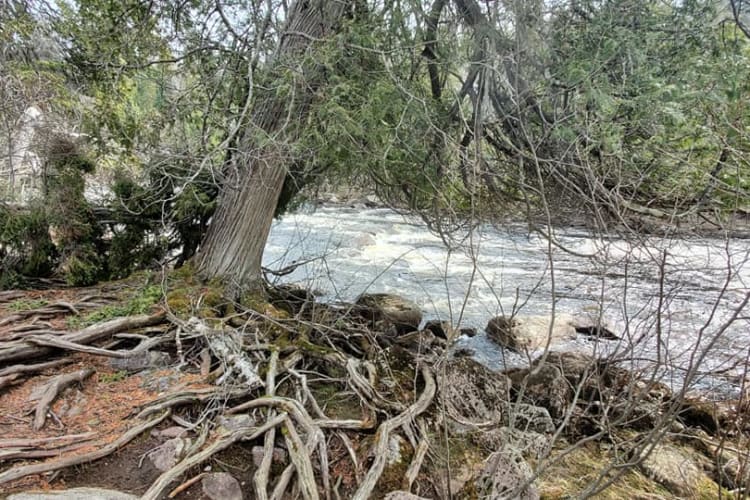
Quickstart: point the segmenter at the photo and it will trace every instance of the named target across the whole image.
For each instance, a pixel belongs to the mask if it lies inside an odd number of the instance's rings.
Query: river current
[[[475,358],[494,369],[523,365],[537,353],[521,354],[502,349],[487,339],[483,330],[489,319],[500,314],[543,315],[569,313],[575,316],[599,317],[622,340],[600,341],[582,335],[553,349],[616,354],[639,368],[657,367],[663,380],[679,387],[691,366],[700,368],[691,377],[690,388],[733,394],[744,376],[750,349],[750,307],[743,307],[750,284],[750,241],[712,238],[668,239],[641,237],[637,240],[598,236],[578,228],[555,228],[553,243],[522,225],[477,228],[463,247],[450,249],[419,220],[386,209],[325,206],[290,214],[274,223],[264,257],[264,266],[278,269],[295,262],[311,260],[281,279],[316,290],[321,301],[353,301],[360,293],[390,292],[412,300],[421,306],[427,319],[438,318],[478,330],[476,337],[461,337],[456,345],[473,349]]]

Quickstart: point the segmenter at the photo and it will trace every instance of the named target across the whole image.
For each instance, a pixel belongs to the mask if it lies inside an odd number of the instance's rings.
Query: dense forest
[[[733,242],[750,234],[750,8],[746,0],[243,0],[4,0],[0,2],[0,291],[0,405],[24,412],[22,418],[0,415],[8,439],[0,439],[0,492],[71,485],[128,489],[143,498],[371,498],[481,498],[664,497],[708,498],[746,495],[750,486],[745,353],[717,367],[711,355],[747,323],[748,288],[742,269],[748,258]],[[457,340],[477,333],[442,318],[425,322],[420,306],[395,294],[365,293],[352,302],[318,301],[313,290],[267,280],[295,270],[264,268],[262,258],[274,219],[344,193],[416,217],[451,250],[470,254],[478,277],[474,229],[522,222],[547,244],[551,313],[546,319],[517,317],[516,310],[490,319],[483,336],[526,359],[526,365],[493,372],[457,347]],[[672,276],[697,270],[675,266],[671,248],[652,251],[651,308],[631,323],[623,296],[624,326],[605,321],[602,304],[587,320],[556,312],[555,252],[576,253],[558,238],[555,228],[575,225],[602,240],[616,238],[633,246],[707,236],[725,243],[726,264],[719,277],[706,274],[707,314],[682,345],[672,337],[670,304],[682,299]],[[597,342],[622,342],[609,355],[554,350],[557,341],[579,335]],[[727,381],[723,400],[695,391],[710,377]],[[131,488],[113,471],[120,466],[139,483]],[[590,272],[602,287],[613,271]],[[657,346],[645,356],[635,348],[643,341]],[[664,381],[665,373],[679,373],[679,383]],[[139,457],[149,457],[153,465],[134,467]],[[219,478],[211,466],[241,479]],[[168,446],[171,456],[153,459]]]

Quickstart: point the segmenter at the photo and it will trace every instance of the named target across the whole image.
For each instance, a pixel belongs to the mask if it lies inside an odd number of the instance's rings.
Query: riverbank
[[[712,498],[746,486],[747,426],[743,401],[713,402],[673,391],[658,382],[642,378],[607,359],[572,353],[551,353],[525,367],[496,373],[450,347],[458,332],[442,322],[424,323],[421,309],[399,297],[371,294],[349,304],[317,303],[308,291],[287,287],[270,290],[268,297],[249,296],[238,302],[224,300],[220,287],[197,282],[187,269],[165,276],[146,274],[92,288],[3,293],[0,297],[0,403],[3,434],[0,490],[6,493],[37,488],[52,490],[87,486],[119,490],[144,497],[207,498],[221,490],[221,498],[258,497],[259,491],[299,492],[303,497],[358,498],[472,498],[515,494],[523,498],[561,498],[601,490],[601,499],[627,496]]]

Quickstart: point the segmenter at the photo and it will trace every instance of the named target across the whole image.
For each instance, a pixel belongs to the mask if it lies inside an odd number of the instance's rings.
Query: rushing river
[[[281,268],[295,261],[314,259],[282,279],[317,290],[322,301],[351,301],[364,292],[390,292],[409,298],[421,306],[427,319],[438,318],[478,329],[477,337],[462,337],[457,344],[474,349],[476,358],[495,369],[527,363],[527,357],[501,349],[482,333],[488,319],[500,314],[549,315],[553,312],[595,316],[600,314],[621,341],[596,341],[583,335],[554,349],[621,354],[642,368],[659,359],[666,381],[679,383],[691,364],[704,355],[694,387],[732,393],[743,376],[750,347],[750,306],[740,310],[750,285],[749,242],[745,240],[697,239],[666,240],[650,238],[634,243],[616,238],[596,237],[578,228],[556,229],[555,244],[520,225],[502,228],[482,227],[473,233],[470,246],[450,251],[419,219],[408,219],[390,210],[326,206],[290,215],[274,223],[263,261],[268,268]]]

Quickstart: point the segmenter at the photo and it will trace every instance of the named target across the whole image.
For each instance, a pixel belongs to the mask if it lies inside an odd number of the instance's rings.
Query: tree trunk
[[[297,0],[291,9],[286,29],[281,38],[273,64],[278,79],[290,88],[290,92],[282,92],[270,84],[255,97],[251,122],[241,137],[228,174],[222,188],[218,206],[205,239],[196,258],[199,272],[206,278],[222,278],[234,291],[260,287],[261,282],[261,259],[286,173],[286,166],[293,163],[287,149],[299,136],[314,94],[323,78],[320,66],[306,58],[306,52],[312,49],[315,42],[323,39],[340,28],[347,1]],[[286,82],[281,80],[286,71]],[[294,83],[288,86],[291,77]]]

